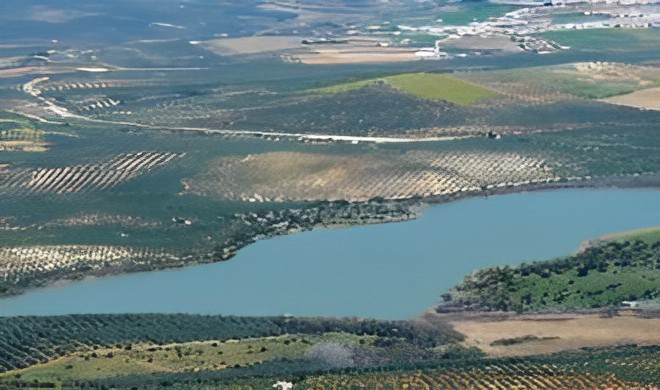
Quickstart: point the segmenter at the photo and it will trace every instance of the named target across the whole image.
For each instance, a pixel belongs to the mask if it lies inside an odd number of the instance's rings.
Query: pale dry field
[[[628,94],[616,96],[601,100],[608,103],[654,110],[660,110],[660,87],[656,87],[637,91]]]
[[[262,10],[293,13],[297,15],[294,19],[296,23],[304,23],[308,24],[329,22],[344,23],[348,20],[357,21],[355,20],[367,19],[372,16],[374,11],[373,7],[354,7],[344,4],[339,3],[319,4],[306,4],[296,1],[276,1],[272,2],[263,2],[256,7]]]
[[[440,43],[440,48],[449,48],[471,50],[495,50],[509,53],[520,52],[523,50],[518,47],[517,43],[512,41],[508,37],[496,35],[494,36],[483,37],[475,36],[464,36],[459,39],[452,39],[444,41]]]
[[[641,345],[660,345],[660,318],[643,318],[630,311],[614,317],[602,317],[597,314],[576,314],[572,313],[558,314],[510,315],[500,317],[496,314],[486,313],[438,314],[449,321],[455,330],[466,336],[465,345],[477,347],[491,356],[520,356],[544,354],[585,347],[609,346],[635,343]],[[507,346],[491,346],[490,344],[497,340],[523,337],[532,335],[541,338],[547,337],[550,339],[529,341]]]
[[[296,36],[254,36],[252,37],[230,38],[215,39],[202,42],[200,46],[218,55],[234,55],[257,54],[290,49],[294,49],[302,47],[301,38]]]
[[[202,42],[200,46],[218,55],[262,55],[272,53],[281,52],[284,61],[316,65],[325,64],[379,63],[409,61],[417,60],[415,53],[417,49],[412,48],[378,47],[379,40],[366,37],[349,37],[346,43],[336,44],[302,44],[302,38],[297,36],[253,36],[249,37],[214,39]]]
[[[348,64],[371,63],[399,62],[419,60],[416,56],[414,50],[397,48],[378,47],[374,45],[372,46],[347,46],[341,45],[324,48],[316,48],[312,51],[295,55],[293,59],[306,64],[314,65],[331,64]]]

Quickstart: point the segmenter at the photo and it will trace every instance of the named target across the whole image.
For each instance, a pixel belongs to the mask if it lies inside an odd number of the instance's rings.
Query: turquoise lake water
[[[0,315],[51,315],[77,313],[165,312],[236,315],[352,316],[386,318],[406,318],[416,315],[438,302],[439,296],[476,268],[547,259],[572,253],[582,241],[610,232],[660,225],[660,191],[648,189],[599,189],[525,193],[470,199],[427,207],[420,219],[407,222],[338,229],[324,229],[261,241],[240,250],[237,256],[226,262],[178,269],[89,280],[36,290],[21,296],[0,300]]]

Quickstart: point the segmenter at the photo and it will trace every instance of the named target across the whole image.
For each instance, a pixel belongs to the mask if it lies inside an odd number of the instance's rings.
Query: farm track
[[[78,89],[109,88],[113,86],[110,82],[104,83],[87,83],[76,82],[65,84],[58,84],[41,89],[38,84],[48,81],[49,77],[40,77],[32,80],[22,86],[22,90],[29,95],[36,98],[45,106],[46,111],[56,115],[62,119],[78,120],[108,125],[132,126],[141,128],[159,130],[199,132],[235,136],[271,137],[291,138],[305,140],[326,140],[351,142],[400,143],[445,141],[470,137],[468,136],[448,136],[421,138],[384,137],[358,136],[352,136],[328,134],[316,134],[294,133],[247,130],[218,129],[197,127],[151,125],[125,121],[116,121],[91,118],[82,115],[71,113],[67,108],[59,106],[41,95],[43,91]],[[111,100],[100,102],[96,102],[92,105],[87,106],[88,109],[116,106],[120,101]],[[27,114],[42,122],[50,121],[32,113]],[[124,86],[122,83],[117,86]]]

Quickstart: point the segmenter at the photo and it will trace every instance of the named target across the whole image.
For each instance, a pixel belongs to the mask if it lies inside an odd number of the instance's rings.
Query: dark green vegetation
[[[409,52],[411,60],[420,46],[434,46],[440,36],[398,26],[464,24],[500,15],[519,7],[488,4],[368,0],[276,2],[195,0],[182,2],[155,0],[96,2],[30,0],[0,5],[0,295],[10,295],[58,281],[226,260],[255,240],[317,228],[413,219],[419,201],[444,201],[521,190],[600,185],[657,186],[660,173],[659,112],[612,105],[595,100],[658,86],[658,29],[576,30],[529,34],[529,38],[546,38],[567,46],[544,56],[522,51],[506,37],[492,48],[448,47],[446,60],[372,64],[304,65],[286,51],[271,50],[261,38],[295,35],[290,42],[361,35],[368,51],[388,48]],[[480,351],[462,346],[463,337],[432,315],[409,321],[273,317],[263,318],[147,314],[0,318],[0,389],[21,387],[108,388],[271,388],[278,379],[295,382],[296,388],[362,388],[388,381],[391,388],[518,386],[563,388],[638,387],[660,383],[657,347],[599,349],[522,359],[485,359]],[[450,308],[527,311],[617,306],[624,300],[657,299],[660,274],[657,233],[605,242],[572,256],[547,262],[478,271],[452,292]],[[256,37],[237,46],[246,52],[235,54],[222,48],[222,38]],[[498,340],[504,346],[540,340],[525,336]],[[575,8],[557,19],[584,21]]]
[[[565,45],[582,50],[596,52],[603,50],[608,50],[622,53],[642,50],[657,47],[660,43],[660,39],[657,28],[649,29],[602,29],[571,31],[554,31],[542,33],[541,35]]]
[[[658,81],[653,29],[627,32],[593,32],[593,39],[580,46],[581,31],[560,32],[551,38],[577,48],[543,57],[528,52],[447,48],[448,52],[467,55],[436,60],[389,63],[313,65],[288,61],[290,52],[273,50],[267,45],[280,39],[295,45],[302,39],[342,38],[355,29],[370,51],[389,39],[391,54],[434,45],[435,37],[416,29],[401,31],[400,25],[416,26],[470,22],[500,16],[519,7],[496,5],[405,1],[386,5],[376,0],[287,4],[248,1],[234,4],[202,0],[189,4],[162,3],[152,0],[83,6],[71,0],[46,5],[37,0],[28,4],[0,6],[5,28],[0,34],[0,128],[0,188],[0,295],[14,294],[59,280],[167,268],[227,259],[253,240],[319,227],[393,221],[415,217],[410,207],[420,201],[447,201],[463,197],[542,188],[609,185],[656,186],[660,169],[660,151],[656,141],[659,113],[608,104],[595,99],[653,87]],[[614,39],[608,36],[637,36],[628,53],[624,63],[601,63]],[[223,49],[223,38],[238,38],[243,55]],[[338,47],[329,43],[309,50]],[[112,33],[97,32],[105,25]]]
[[[631,347],[592,349],[560,353],[548,356],[534,357],[456,361],[408,370],[383,370],[374,372],[356,373],[345,372],[308,378],[296,388],[305,389],[326,389],[336,385],[342,388],[369,388],[369,386],[383,386],[383,388],[436,389],[511,387],[548,389],[563,388],[588,389],[597,388],[644,388],[655,385],[660,382],[660,371],[655,363],[660,355],[659,347]]]
[[[512,311],[518,312],[599,307],[618,306],[624,301],[648,300],[658,298],[660,282],[660,241],[650,242],[638,241],[608,242],[587,248],[579,254],[550,261],[544,261],[512,267],[498,267],[475,271],[449,293],[443,296],[446,301],[437,310],[453,308]]]
[[[433,316],[409,321],[378,321],[374,320],[274,317],[235,317],[176,315],[128,315],[78,315],[62,317],[17,317],[0,319],[0,360],[3,372],[30,366],[27,370],[13,371],[2,377],[0,385],[21,377],[60,382],[75,373],[82,379],[112,377],[133,372],[134,378],[117,378],[118,383],[146,383],[159,384],[164,381],[188,381],[193,374],[185,372],[207,367],[209,372],[199,374],[199,378],[234,378],[316,372],[346,367],[400,366],[422,361],[430,361],[461,357],[480,356],[478,352],[458,347],[463,337]],[[156,374],[169,365],[172,374]],[[201,361],[193,360],[196,355],[203,356]]]
[[[660,382],[660,373],[656,363],[660,353],[658,347],[640,347],[632,345],[607,348],[585,348],[580,350],[536,357],[485,359],[473,354],[447,354],[441,359],[371,367],[331,367],[317,360],[293,361],[285,359],[250,366],[226,368],[222,370],[189,372],[129,375],[102,379],[72,380],[63,382],[33,381],[22,380],[21,375],[13,375],[3,378],[0,385],[6,388],[51,388],[60,386],[64,389],[158,389],[162,388],[189,389],[267,389],[280,380],[294,383],[294,389],[361,388],[373,386],[388,386],[392,389],[406,388],[413,389],[437,388],[441,389],[462,388],[499,385],[504,387],[521,386],[525,388],[573,388],[580,389],[603,388],[650,388]],[[110,361],[117,357],[112,356],[99,358]],[[177,354],[177,348],[171,347],[171,354]],[[226,346],[220,343],[215,349],[221,349]]]
[[[148,315],[84,315],[60,317],[26,317],[4,318],[0,320],[2,369],[10,371],[0,377],[0,388],[41,388],[86,389],[117,388],[121,389],[184,388],[189,389],[241,388],[262,389],[282,380],[293,382],[297,389],[326,388],[338,382],[364,386],[389,383],[399,387],[406,383],[416,389],[424,383],[458,387],[492,383],[512,385],[516,383],[565,387],[589,388],[604,386],[640,386],[658,383],[660,374],[655,363],[660,352],[657,347],[626,347],[587,349],[537,357],[486,359],[477,351],[457,346],[462,337],[436,318],[424,317],[411,321],[376,321],[372,320],[272,317],[259,318],[152,314]],[[15,368],[32,366],[21,370]]]
[[[491,122],[515,120],[523,126],[552,126],[553,120],[559,117],[568,122],[594,120],[572,130],[507,136],[495,141],[482,136],[451,141],[397,144],[322,144],[243,138],[229,138],[208,134],[169,133],[130,127],[85,127],[81,125],[62,126],[34,123],[35,127],[46,132],[66,132],[76,136],[46,135],[53,145],[47,153],[4,153],[2,157],[8,168],[0,168],[0,211],[0,240],[4,248],[37,249],[60,255],[46,255],[46,261],[62,264],[45,272],[41,267],[13,269],[10,264],[26,264],[25,257],[6,259],[5,293],[16,292],[59,279],[161,268],[223,259],[254,239],[325,225],[344,225],[410,217],[409,204],[391,201],[359,204],[292,201],[246,202],[243,197],[254,197],[254,192],[235,193],[231,199],[185,193],[181,180],[206,172],[217,156],[235,156],[239,159],[274,152],[291,152],[322,156],[330,167],[312,171],[295,159],[281,171],[273,171],[273,175],[290,175],[298,179],[315,200],[329,187],[314,183],[327,173],[329,179],[341,174],[331,169],[333,161],[341,162],[350,157],[360,166],[370,167],[373,161],[396,161],[396,170],[401,177],[416,172],[430,171],[427,161],[453,161],[454,156],[467,155],[473,162],[457,165],[462,170],[441,169],[437,172],[454,179],[459,187],[424,187],[411,195],[399,191],[394,194],[422,198],[427,194],[447,193],[440,199],[447,200],[462,196],[513,190],[515,181],[520,189],[551,185],[544,180],[557,178],[553,186],[583,186],[616,183],[651,186],[660,167],[655,120],[658,114],[596,103],[590,103],[583,107],[564,105],[549,106],[546,112],[524,107],[516,117],[493,113]],[[107,190],[64,193],[19,191],[2,188],[2,178],[37,168],[60,169],[81,164],[99,164],[123,153],[146,151],[186,154]],[[72,256],[51,247],[63,245],[117,247],[162,252],[166,255],[115,264],[108,266],[91,259],[82,259],[75,273],[64,262]],[[315,217],[301,224],[292,220],[274,229],[270,223],[246,225],[240,216],[295,215],[288,210],[316,215],[318,207],[343,220],[330,223]],[[359,183],[379,182],[382,192],[408,190],[414,183],[402,186],[373,168],[355,180]],[[247,182],[244,176],[229,177],[235,188],[255,188],[274,181],[266,168]],[[362,110],[378,99],[378,93],[369,93],[369,88],[347,92],[361,94],[362,98],[345,104],[355,109],[363,102]],[[544,170],[535,172],[518,165],[516,155],[543,162]],[[401,111],[400,122],[388,121],[393,126],[404,126],[407,119]],[[387,111],[395,112],[398,107],[424,107],[411,102]],[[479,188],[478,191],[460,192],[462,186]],[[362,210],[359,219],[351,218],[352,210]],[[347,188],[336,188],[338,193],[354,194]],[[522,184],[529,179],[543,180],[538,184]],[[489,166],[501,173],[486,174]]]

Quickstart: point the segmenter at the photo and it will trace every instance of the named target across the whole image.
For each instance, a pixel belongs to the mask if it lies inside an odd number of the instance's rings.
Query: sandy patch
[[[602,99],[602,101],[613,104],[642,108],[653,110],[660,110],[660,87],[651,88],[637,91],[628,94]]]
[[[636,343],[642,345],[660,345],[660,318],[642,318],[633,313],[628,312],[616,317],[605,318],[595,314],[566,314],[512,315],[501,318],[489,313],[450,315],[440,315],[448,318],[454,329],[467,337],[465,344],[479,348],[491,356],[519,356],[551,353],[569,349]],[[541,339],[505,346],[497,345],[492,347],[491,343],[497,340],[518,338],[532,335]]]

